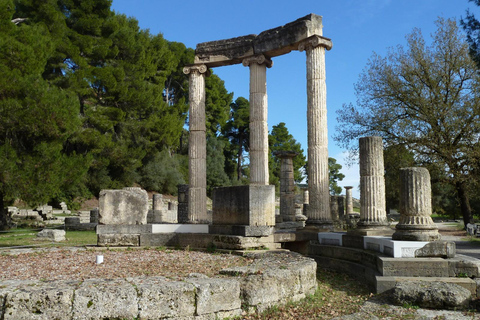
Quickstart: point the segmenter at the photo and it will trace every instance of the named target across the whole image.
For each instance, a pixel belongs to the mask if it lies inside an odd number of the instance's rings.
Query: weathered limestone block
[[[471,292],[468,290],[458,285],[444,282],[432,282],[428,283],[419,281],[420,282],[402,282],[397,284],[394,289],[392,296],[395,303],[399,305],[409,304],[418,306],[422,308],[443,309],[464,309],[468,307],[472,298]]]
[[[83,282],[75,292],[75,296],[73,304],[73,319],[109,319],[113,318],[124,319],[135,319],[138,315],[138,308],[137,293],[134,287],[129,283],[124,280],[120,279],[111,280],[107,279],[88,279]]]
[[[441,257],[449,259],[455,257],[456,251],[456,247],[455,242],[451,241],[437,241],[433,242],[430,242],[422,248],[415,250],[415,257]]]
[[[222,311],[227,311],[236,310],[241,311],[240,286],[239,282],[237,280],[229,279],[200,279],[191,278],[184,280],[188,283],[192,284],[196,289],[196,315],[201,315],[215,313]]]
[[[140,246],[140,234],[97,234],[97,245],[102,247],[115,246]]]
[[[139,297],[138,301],[139,313],[139,319],[162,319],[168,317],[176,318],[180,317],[195,316],[195,287],[189,283],[174,281],[176,282],[168,281],[162,277],[149,277],[148,279],[138,278],[127,279],[136,287]]]
[[[244,58],[258,54],[265,54],[270,57],[282,55],[297,49],[300,42],[310,37],[322,35],[322,17],[314,14],[310,14],[285,25],[264,31],[258,35],[249,35],[230,39],[208,42],[197,44],[195,52],[195,63],[203,63],[210,67],[215,67],[241,63]]]
[[[64,241],[66,240],[65,236],[66,234],[65,230],[44,229],[38,233],[37,234],[37,240],[52,241],[57,242]]]
[[[213,212],[212,221],[214,225],[238,225],[261,226],[275,226],[275,195],[274,186],[246,185],[244,186],[239,186],[215,188],[213,192]]]
[[[147,223],[147,216],[149,207],[148,200],[148,195],[146,191],[140,188],[126,188],[119,190],[101,190],[99,198],[99,224],[114,224],[118,225],[127,224],[132,224],[134,225]]]
[[[39,319],[44,320],[57,319],[61,320],[66,319],[71,319],[71,312],[74,295],[74,290],[78,282],[66,281],[57,281],[49,283],[38,283],[35,285],[26,285],[18,287],[16,290],[12,290],[6,295],[5,300],[4,319],[21,320]]]

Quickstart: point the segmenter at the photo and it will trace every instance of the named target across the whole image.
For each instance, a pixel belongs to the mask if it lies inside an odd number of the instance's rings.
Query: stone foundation
[[[0,281],[0,302],[3,307],[0,311],[0,317],[5,320],[16,319],[169,319],[222,319],[228,317],[240,316],[243,311],[264,310],[270,306],[304,298],[316,291],[316,264],[314,260],[292,253],[267,253],[256,257],[254,263],[248,267],[222,270],[223,278],[193,277],[178,281],[172,281],[162,277],[142,277],[123,279],[89,279],[82,281]],[[289,262],[279,264],[277,260]]]

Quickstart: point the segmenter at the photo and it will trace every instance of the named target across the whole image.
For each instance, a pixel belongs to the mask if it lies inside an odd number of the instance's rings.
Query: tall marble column
[[[289,221],[295,221],[295,186],[294,177],[293,158],[298,154],[290,151],[279,151],[274,153],[280,160],[281,169],[280,170],[280,214],[284,222]]]
[[[250,148],[249,152],[250,158],[250,183],[256,185],[269,185],[268,155],[268,130],[267,119],[268,111],[267,96],[266,73],[266,68],[272,66],[272,61],[267,58],[263,55],[258,55],[247,58],[242,61],[244,66],[249,66],[250,72],[250,121],[249,125],[250,131]]]
[[[183,69],[184,74],[189,74],[189,161],[188,217],[187,223],[208,223],[206,203],[206,135],[205,112],[205,76],[208,70],[206,66],[202,64],[198,65],[188,66]]]
[[[334,227],[330,211],[329,177],[328,162],[328,142],[327,119],[326,92],[325,57],[325,49],[330,50],[333,45],[329,39],[318,36],[314,36],[299,44],[298,50],[306,52],[307,80],[307,115],[308,137],[308,173],[309,203],[307,214],[308,219],[306,223],[322,226],[328,228]]]
[[[427,168],[414,167],[410,168],[402,168],[400,171],[400,218],[399,222],[396,226],[396,231],[391,238],[394,240],[419,241],[432,241],[440,239],[437,227],[431,218],[432,211],[431,188],[430,176]]]
[[[351,186],[345,186],[346,194],[346,217],[349,218],[356,213],[354,211],[353,208],[353,202],[352,191],[353,187]]]
[[[361,206],[360,213],[360,220],[358,224],[358,229],[388,229],[388,224],[386,216],[385,188],[384,171],[383,146],[382,137],[373,136],[371,137],[364,137],[359,139],[360,171],[360,202]]]

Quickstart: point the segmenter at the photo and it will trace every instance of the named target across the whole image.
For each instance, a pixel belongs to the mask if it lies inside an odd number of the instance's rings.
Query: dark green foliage
[[[340,172],[342,168],[341,164],[336,163],[336,159],[330,157],[328,158],[329,178],[329,185],[330,193],[333,195],[339,195],[342,193],[342,189],[339,185],[338,187],[337,181],[342,181],[345,176],[345,175]]]
[[[211,196],[214,187],[229,186],[231,181],[225,171],[225,160],[224,151],[225,143],[224,138],[220,137],[209,136],[207,139],[207,195]]]
[[[155,191],[166,194],[177,194],[177,185],[186,183],[181,172],[181,166],[182,162],[180,158],[185,157],[180,155],[170,155],[167,150],[165,150],[156,153],[153,158],[142,167],[140,171],[141,177],[141,185],[148,190]]]
[[[292,151],[298,154],[293,158],[294,176],[295,182],[299,183],[303,180],[304,174],[301,168],[307,163],[300,144],[293,137],[289,132],[284,123],[282,122],[277,125],[274,125],[270,134],[269,135],[269,174],[270,184],[278,185],[280,177],[280,159],[273,155],[275,151]]]
[[[226,159],[226,163],[225,165],[227,174],[229,174],[232,180],[235,179],[240,182],[246,176],[243,166],[244,156],[244,152],[248,152],[249,148],[249,116],[250,108],[249,101],[243,97],[238,97],[230,106],[231,110],[230,117],[222,131],[224,136],[230,141],[230,145],[225,149]]]

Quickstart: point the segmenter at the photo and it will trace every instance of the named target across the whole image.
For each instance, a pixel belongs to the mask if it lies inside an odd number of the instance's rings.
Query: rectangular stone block
[[[192,284],[196,289],[196,315],[200,316],[206,314],[216,313],[222,311],[236,310],[241,308],[240,289],[240,285],[239,281],[231,279],[200,279],[191,278],[184,280],[188,283]]]
[[[463,287],[471,292],[473,297],[477,296],[476,295],[476,285],[475,281],[469,278],[463,278],[441,277],[406,277],[384,276],[377,276],[376,279],[376,286],[375,284],[376,293],[379,294],[395,287],[396,284],[400,282],[412,281],[419,282],[417,281],[432,282],[443,282],[456,284]]]
[[[249,237],[262,237],[272,235],[274,232],[274,227],[268,226],[253,226],[231,225],[233,226],[225,225],[209,225],[209,234],[216,234],[235,235]]]
[[[449,266],[447,260],[439,258],[400,258],[378,257],[378,269],[381,275],[386,276],[400,276],[423,277],[449,277]]]
[[[84,319],[133,319],[138,316],[137,293],[134,287],[129,283],[122,279],[108,280],[110,279],[86,279],[75,292],[75,297],[73,301],[73,319],[77,320]]]
[[[239,186],[215,188],[213,194],[213,208],[212,225],[236,225],[259,226],[275,226],[275,187],[268,185],[247,185],[245,186]]]
[[[137,234],[152,233],[152,225],[150,224],[146,224],[144,225],[97,225],[96,229],[96,233],[99,235],[104,234]]]
[[[177,234],[173,233],[151,233],[149,234],[140,234],[139,236],[139,240],[140,246],[147,247],[157,247],[166,246],[173,247],[178,245],[178,238]]]
[[[193,317],[195,314],[195,287],[189,283],[174,281],[176,282],[167,281],[163,278],[159,277],[150,277],[148,281],[138,278],[133,278],[132,283],[136,288],[139,297],[138,301],[139,313],[139,319],[165,319],[163,318],[176,319],[182,317]]]
[[[140,234],[97,234],[97,245],[102,247],[109,246],[140,246]]]
[[[130,225],[147,224],[147,216],[149,208],[148,195],[146,191],[140,188],[125,188],[120,190],[101,190],[99,197],[99,224],[110,225],[108,224],[119,225]]]

